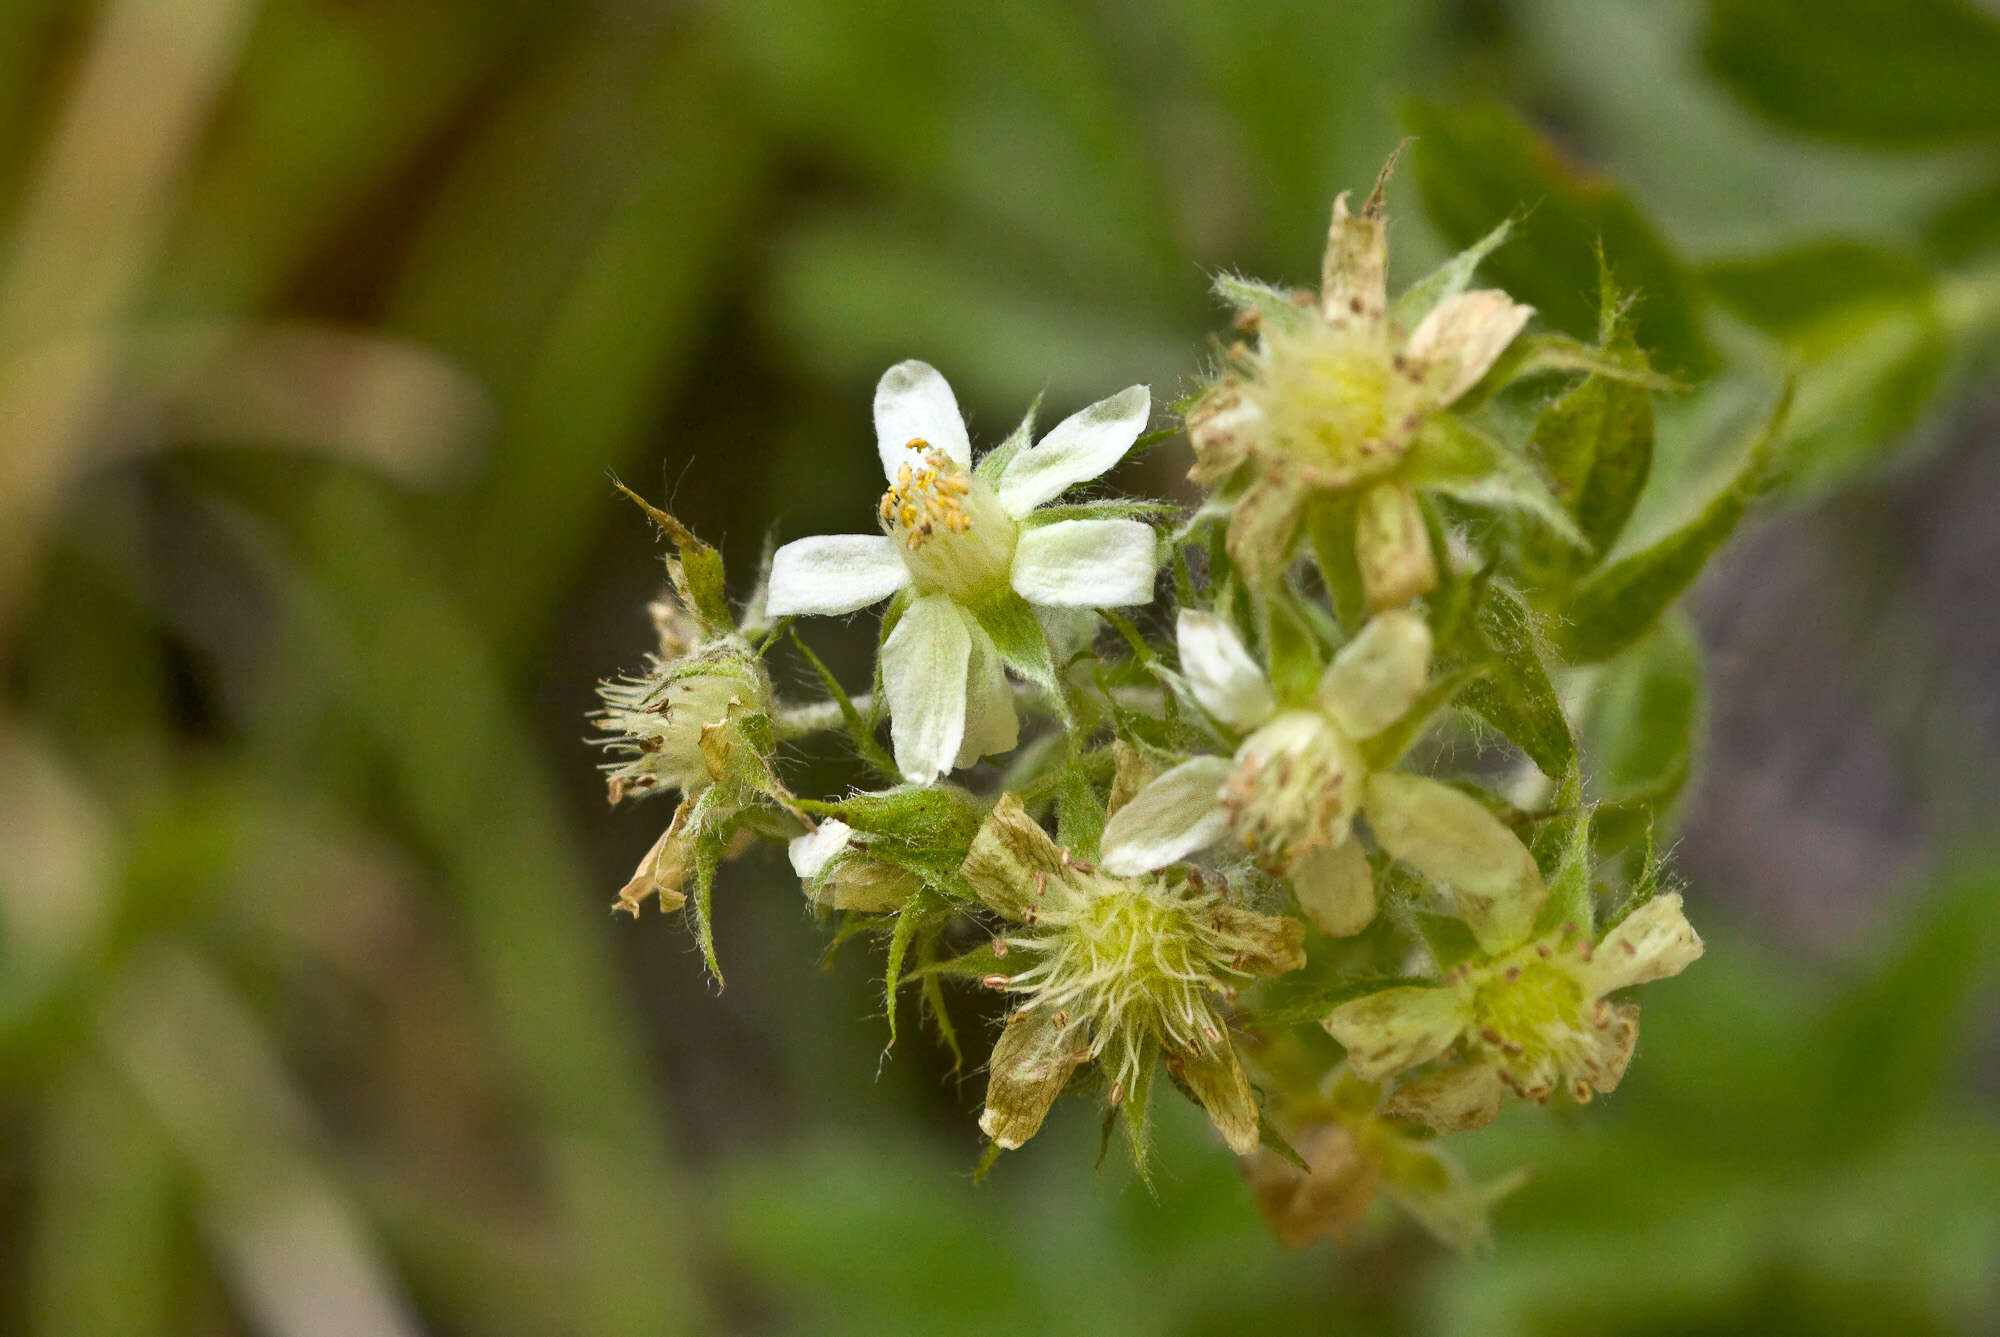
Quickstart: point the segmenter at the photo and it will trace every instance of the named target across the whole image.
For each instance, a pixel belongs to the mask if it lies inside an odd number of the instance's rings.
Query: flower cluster
[[[709,965],[720,977],[706,913],[716,864],[761,838],[783,840],[811,908],[887,940],[885,990],[892,1040],[899,999],[911,991],[956,1052],[954,1012],[1000,993],[979,1124],[993,1157],[1034,1137],[1065,1091],[1094,1092],[1124,1130],[1143,1174],[1158,1075],[1204,1109],[1282,1240],[1352,1230],[1387,1200],[1453,1244],[1479,1240],[1488,1210],[1517,1180],[1474,1185],[1434,1138],[1494,1120],[1508,1098],[1577,1104],[1617,1088],[1639,1035],[1631,987],[1678,973],[1702,951],[1643,836],[1674,800],[1673,786],[1606,797],[1563,707],[1585,704],[1594,681],[1551,651],[1543,629],[1569,625],[1604,659],[1638,642],[1684,585],[1602,559],[1645,481],[1653,376],[1629,338],[1609,275],[1598,343],[1530,331],[1531,309],[1470,280],[1506,226],[1391,301],[1381,184],[1357,213],[1338,199],[1317,293],[1218,278],[1244,336],[1181,409],[1199,507],[1074,494],[1155,440],[1148,388],[1133,385],[1036,434],[1033,418],[977,459],[953,389],[926,363],[899,362],[877,384],[873,421],[884,486],[871,534],[801,538],[777,547],[741,615],[724,601],[720,557],[661,511],[674,593],[654,608],[660,647],[643,674],[601,687],[612,801],[673,791],[680,805],[618,902],[693,906]],[[885,600],[872,688],[852,695],[793,634],[795,618],[850,615]],[[842,729],[871,780],[831,800],[795,796],[779,777],[786,742]],[[782,701],[767,664],[797,652],[824,694]]]

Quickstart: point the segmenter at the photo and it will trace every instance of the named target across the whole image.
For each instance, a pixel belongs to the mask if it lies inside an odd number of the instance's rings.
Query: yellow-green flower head
[[[1455,1052],[1452,1062],[1396,1091],[1388,1112],[1422,1120],[1443,1131],[1483,1126],[1497,1114],[1504,1090],[1544,1103],[1558,1092],[1581,1102],[1617,1088],[1638,1037],[1638,1006],[1608,1001],[1613,991],[1677,974],[1702,954],[1702,943],[1685,917],[1678,893],[1648,900],[1593,944],[1572,926],[1477,963],[1464,963],[1437,986],[1397,986],[1336,1007],[1324,1025],[1346,1047],[1351,1068],[1366,1080],[1377,1080]]]
[[[1351,493],[1356,499],[1357,553],[1371,608],[1394,607],[1433,587],[1436,571],[1405,463],[1427,422],[1450,407],[1485,375],[1533,313],[1497,290],[1448,293],[1420,314],[1391,306],[1386,295],[1386,234],[1379,184],[1358,217],[1349,213],[1345,194],[1335,202],[1320,293],[1291,296],[1244,280],[1226,279],[1217,288],[1239,304],[1258,332],[1255,347],[1239,347],[1232,366],[1187,414],[1187,430],[1198,460],[1189,477],[1206,487],[1223,483],[1246,464],[1255,464],[1256,480],[1234,506],[1228,538],[1232,558],[1252,575],[1280,568],[1309,501],[1320,494]]]
[[[1337,654],[1306,701],[1284,701],[1224,618],[1192,609],[1181,612],[1177,633],[1183,674],[1195,699],[1221,726],[1245,734],[1233,757],[1197,756],[1165,772],[1111,816],[1103,837],[1104,866],[1115,874],[1132,875],[1169,866],[1225,838],[1234,837],[1261,866],[1290,878],[1303,911],[1324,931],[1337,936],[1358,933],[1375,914],[1375,897],[1367,857],[1350,833],[1356,814],[1365,815],[1384,848],[1451,886],[1462,901],[1534,900],[1542,889],[1532,860],[1513,834],[1469,797],[1426,777],[1370,770],[1361,744],[1400,720],[1427,685],[1432,647],[1429,627],[1414,611],[1395,609],[1379,613]]]
[[[1285,973],[1303,964],[1303,924],[1230,904],[1218,882],[1153,875],[1114,877],[1069,856],[1010,795],[1002,798],[977,835],[960,872],[983,903],[1020,927],[995,944],[1009,965],[1018,957],[1021,967],[989,978],[989,985],[1025,996],[995,1046],[981,1128],[1002,1148],[1015,1149],[1033,1135],[1075,1068],[1087,1060],[1101,1063],[1114,1106],[1145,1090],[1156,1054],[1203,1105],[1231,1148],[1242,1154],[1258,1145],[1256,1101],[1217,1006],[1247,980]]]
[[[768,678],[749,647],[732,635],[711,642],[680,659],[651,658],[646,674],[606,681],[597,689],[604,706],[595,717],[604,736],[599,742],[616,759],[605,766],[611,801],[673,790],[692,798],[712,784],[731,777],[754,749],[745,735],[745,724],[768,715],[770,692]]]

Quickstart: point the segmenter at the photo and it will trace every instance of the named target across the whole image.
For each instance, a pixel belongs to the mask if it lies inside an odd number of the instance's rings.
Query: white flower
[[[767,615],[847,614],[907,589],[913,596],[882,647],[882,672],[897,765],[916,784],[1015,746],[1019,727],[1003,665],[1016,646],[995,643],[993,624],[1021,625],[1022,603],[1040,608],[1096,608],[1149,602],[1156,568],[1154,530],[1130,518],[1089,518],[1037,523],[1031,512],[1066,489],[1104,474],[1130,450],[1151,412],[1148,388],[1134,385],[1063,420],[1031,448],[1010,442],[973,469],[969,440],[955,397],[943,377],[926,363],[907,360],[888,369],[876,387],[874,415],[882,467],[890,485],[877,511],[883,534],[810,537],[785,545],[774,555]]]
[[[1367,857],[1349,835],[1356,812],[1364,813],[1383,848],[1452,888],[1469,923],[1484,942],[1517,931],[1544,891],[1532,858],[1517,837],[1472,798],[1439,782],[1406,773],[1371,770],[1361,744],[1400,720],[1427,686],[1432,646],[1429,628],[1418,614],[1400,609],[1378,613],[1329,665],[1308,701],[1282,702],[1227,622],[1216,614],[1184,609],[1177,625],[1182,667],[1196,700],[1218,723],[1247,735],[1232,757],[1197,756],[1166,771],[1112,815],[1102,839],[1105,870],[1123,877],[1171,865],[1233,833],[1268,870],[1289,876],[1304,912],[1325,932],[1355,934],[1372,919],[1376,902]]]

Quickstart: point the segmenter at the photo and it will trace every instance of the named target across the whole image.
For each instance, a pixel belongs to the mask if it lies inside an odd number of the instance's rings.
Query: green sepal
[[[1576,748],[1567,718],[1541,657],[1538,635],[1528,609],[1509,592],[1488,583],[1473,618],[1477,644],[1472,653],[1489,667],[1489,673],[1466,686],[1462,703],[1515,744],[1546,775],[1555,780],[1575,763]]]
[[[1032,511],[1019,522],[1024,530],[1072,520],[1136,519],[1149,520],[1177,517],[1182,508],[1170,503],[1140,501],[1104,500],[1045,506]]]
[[[1042,401],[1039,393],[1016,428],[1002,443],[977,462],[972,472],[975,478],[991,486],[997,485],[1002,475],[1018,454],[1032,444],[1034,422]]]
[[[1064,766],[1061,784],[1057,794],[1057,838],[1061,845],[1087,859],[1096,860],[1107,816],[1104,804],[1081,757],[1073,751]]]
[[[1258,1127],[1260,1145],[1270,1149],[1282,1159],[1304,1173],[1310,1173],[1312,1167],[1273,1124],[1264,1110],[1260,1109]]]
[[[696,536],[673,515],[653,505],[614,478],[614,486],[643,510],[676,548],[678,561],[669,561],[669,572],[677,593],[708,631],[732,629],[734,625],[727,608],[723,562],[719,552]]]
[[[717,810],[728,805],[722,796],[725,786],[717,784],[705,789],[695,800],[687,825],[693,837],[690,873],[694,888],[689,904],[694,913],[697,940],[705,963],[719,991],[725,986],[714,943],[712,915],[713,880],[734,829],[734,822],[718,817]]]
[[[1470,685],[1488,670],[1482,665],[1461,665],[1437,678],[1419,695],[1402,717],[1386,729],[1360,742],[1362,755],[1372,770],[1386,770],[1399,761],[1430,727],[1438,714],[1449,706]]]
[[[1356,553],[1355,532],[1355,506],[1351,497],[1320,497],[1308,503],[1305,525],[1322,583],[1326,589],[1336,617],[1350,636],[1358,633],[1367,616],[1366,600]]]
[[[940,979],[937,975],[924,969],[935,962],[938,937],[933,933],[920,939],[918,950],[919,976],[924,1004],[941,1041],[952,1052],[952,1072],[962,1072],[965,1062],[965,1056],[949,1014]]]
[[[1534,932],[1539,935],[1552,932],[1566,924],[1575,924],[1588,942],[1594,938],[1594,905],[1592,871],[1592,813],[1584,798],[1580,772],[1574,763],[1564,775],[1552,802],[1557,813],[1541,825],[1530,846],[1549,892],[1537,917]]]
[[[1727,484],[1686,524],[1642,550],[1598,570],[1574,590],[1557,633],[1558,648],[1565,657],[1576,662],[1597,662],[1608,658],[1640,638],[1691,583],[1768,484],[1773,445],[1783,431],[1792,398],[1790,381]]]
[[[1480,264],[1510,236],[1515,225],[1511,218],[1502,221],[1481,238],[1409,286],[1392,303],[1391,320],[1400,329],[1411,329],[1438,304],[1465,291]]]
[[[868,837],[868,855],[914,872],[932,886],[951,886],[983,819],[985,810],[974,796],[953,784],[936,783],[924,786],[903,785],[884,791],[857,794],[830,805],[811,805],[816,810],[824,809]]]
[[[1540,525],[1572,546],[1586,546],[1586,541],[1571,513],[1559,502],[1529,459],[1454,414],[1446,413],[1431,415],[1419,429],[1401,477],[1411,487],[1444,495],[1468,505],[1509,510],[1534,518]]]
[[[1213,279],[1212,288],[1217,296],[1240,311],[1254,313],[1261,321],[1291,332],[1296,332],[1307,328],[1314,314],[1293,300],[1293,291],[1250,278],[1222,272]]]
[[[1461,963],[1481,953],[1479,941],[1464,920],[1455,916],[1418,911],[1412,917],[1439,970],[1447,973]],[[1420,984],[1435,985],[1435,980],[1419,980]]]
[[[1059,678],[1045,630],[1027,600],[1010,588],[1003,588],[965,606],[992,641],[1003,663],[1031,682],[1049,692],[1066,727],[1072,724],[1071,706]]]
[[[1269,679],[1278,699],[1289,702],[1309,702],[1316,692],[1325,662],[1318,639],[1299,608],[1297,594],[1282,585],[1268,598],[1255,601],[1260,612]]]
[[[896,915],[886,954],[883,989],[888,1035],[887,1048],[893,1048],[897,1035],[898,994],[903,978],[903,966],[910,949],[924,930],[932,926],[948,906],[940,900],[934,900],[927,887],[915,895]]]
[[[838,707],[851,741],[864,761],[879,774],[893,780],[900,778],[900,772],[889,753],[878,741],[837,679],[819,658],[793,630],[789,638],[807,660]]]

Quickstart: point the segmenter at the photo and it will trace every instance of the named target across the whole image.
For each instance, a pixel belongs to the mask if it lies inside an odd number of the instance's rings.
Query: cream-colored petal
[[[1335,1008],[1324,1022],[1327,1031],[1346,1048],[1349,1068],[1363,1080],[1374,1081],[1432,1059],[1449,1047],[1469,1022],[1471,1013],[1464,996],[1455,986],[1400,986],[1365,995]]]
[[[1410,335],[1405,354],[1425,368],[1425,382],[1439,407],[1451,404],[1473,387],[1487,372],[1533,314],[1533,308],[1516,303],[1501,290],[1482,289],[1450,297],[1431,310]]]
[[[1386,316],[1386,231],[1378,186],[1359,216],[1350,215],[1344,191],[1335,201],[1323,265],[1321,296],[1322,314],[1332,324],[1378,323]]]
[[[1381,610],[1400,606],[1429,592],[1437,584],[1437,570],[1428,532],[1415,493],[1398,481],[1374,484],[1361,494],[1356,513],[1356,556],[1368,609]]]
[[[1366,854],[1356,840],[1350,839],[1309,852],[1289,869],[1289,876],[1302,911],[1320,931],[1336,937],[1349,936],[1361,931],[1373,920],[1377,906],[1372,874]]]
[[[1150,392],[1145,385],[1134,385],[1063,420],[1032,448],[1013,456],[996,487],[1002,506],[1017,519],[1075,485],[1102,476],[1124,457],[1145,427],[1150,414]]]
[[[1079,1061],[1084,1040],[1056,1023],[1054,1009],[1030,1007],[1017,1010],[1008,1020],[990,1059],[986,1105],[980,1119],[981,1130],[1003,1149],[1017,1149],[1036,1133]]]
[[[1252,584],[1263,589],[1279,579],[1288,566],[1304,516],[1304,493],[1284,470],[1274,464],[1234,503],[1226,536],[1227,551],[1232,561]]]
[[[838,535],[809,537],[783,545],[773,556],[765,610],[768,617],[845,614],[887,598],[910,583],[910,573],[895,542],[883,535]]]
[[[1060,850],[1013,794],[1003,795],[976,834],[959,872],[971,889],[990,909],[1021,922],[1041,903],[1048,884],[1067,875]]]
[[[1232,951],[1231,964],[1235,968],[1252,975],[1275,977],[1304,966],[1305,925],[1289,917],[1268,915],[1225,902],[1210,907],[1207,914],[1212,926],[1230,942]]]
[[[1276,701],[1262,669],[1251,656],[1226,618],[1201,610],[1181,610],[1177,624],[1177,643],[1183,671],[1200,706],[1219,721],[1239,730],[1254,729],[1269,719],[1276,709]]]
[[[938,449],[964,469],[971,469],[971,450],[962,415],[950,386],[935,369],[920,361],[908,360],[890,367],[878,381],[874,399],[874,420],[880,457],[886,478],[894,483],[900,466],[914,461],[920,451],[909,444],[916,441]]]
[[[914,600],[882,646],[881,657],[884,690],[891,715],[893,752],[906,780],[925,785],[953,768],[964,734],[971,636],[964,613],[945,595],[928,595]]]
[[[1199,486],[1213,486],[1222,482],[1249,458],[1262,434],[1265,415],[1239,380],[1227,379],[1210,389],[1188,412],[1184,424],[1197,460],[1188,477]]]
[[[1488,1126],[1498,1114],[1504,1097],[1504,1086],[1495,1067],[1487,1063],[1467,1063],[1449,1066],[1398,1087],[1383,1108],[1384,1116],[1419,1121],[1441,1133],[1468,1131]]]
[[[974,627],[967,674],[967,700],[964,733],[956,760],[957,767],[971,766],[983,757],[997,756],[1011,751],[1018,743],[1019,723],[1013,696],[1002,661],[990,637],[981,629]]]
[[[1113,814],[1105,827],[1101,843],[1102,863],[1106,871],[1118,876],[1132,876],[1169,866],[1224,837],[1228,829],[1228,818],[1218,799],[1233,767],[1228,757],[1202,756],[1177,765],[1146,786]]]
[[[1051,607],[1121,607],[1151,602],[1156,571],[1157,540],[1154,530],[1143,522],[1127,519],[1064,520],[1023,531],[1014,554],[1011,585],[1030,604]]]
[[[1432,636],[1426,620],[1408,609],[1394,608],[1375,614],[1351,642],[1338,652],[1319,683],[1318,700],[1351,737],[1368,738],[1401,719],[1427,686],[1432,650]]]
[[[1681,896],[1676,892],[1654,897],[1613,926],[1594,950],[1589,968],[1592,990],[1598,994],[1676,975],[1704,953],[1701,939],[1685,917]]]
[[[1483,947],[1489,951],[1506,950],[1524,941],[1546,893],[1532,855],[1518,837],[1471,796],[1433,779],[1401,772],[1376,772],[1368,780],[1363,810],[1377,839],[1387,851],[1452,889],[1461,913]]]

